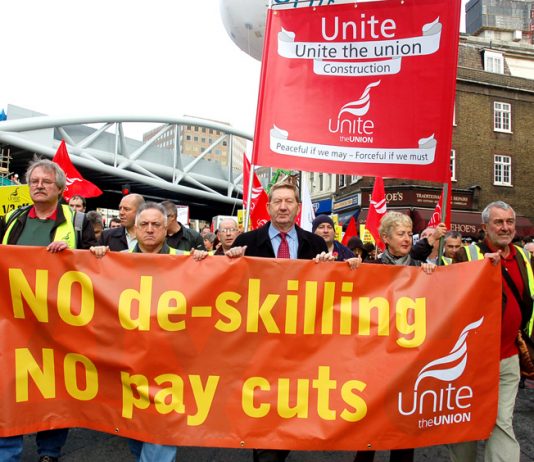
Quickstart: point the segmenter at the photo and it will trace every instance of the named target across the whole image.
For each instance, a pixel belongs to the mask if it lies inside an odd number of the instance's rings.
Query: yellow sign
[[[360,237],[363,243],[370,243],[375,244],[374,238],[373,237],[371,233],[366,229],[364,224],[360,224]]]
[[[23,206],[29,205],[33,203],[31,199],[28,185],[13,185],[9,186],[0,186],[0,216],[4,216],[11,211]]]

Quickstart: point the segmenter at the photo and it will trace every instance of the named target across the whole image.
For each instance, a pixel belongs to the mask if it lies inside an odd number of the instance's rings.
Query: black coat
[[[102,234],[99,241],[99,245],[109,246],[110,250],[115,251],[120,251],[128,249],[128,244],[126,236],[126,230],[123,226],[118,228],[113,228],[105,230]]]
[[[262,227],[252,231],[244,233],[238,236],[234,242],[232,247],[241,246],[247,246],[245,253],[246,256],[262,257],[269,258],[275,258],[274,252],[268,232],[270,224],[270,221]],[[323,238],[310,232],[306,231],[295,225],[298,241],[297,259],[313,259],[317,254],[328,251],[326,244]]]

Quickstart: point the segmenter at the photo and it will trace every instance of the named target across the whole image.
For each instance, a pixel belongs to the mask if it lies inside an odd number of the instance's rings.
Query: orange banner
[[[49,254],[42,248],[1,247],[0,278],[0,397],[0,436],[22,434],[57,427],[84,427],[162,444],[326,450],[391,449],[486,438],[494,425],[497,398],[501,290],[499,270],[485,261],[440,267],[433,275],[425,275],[419,268],[367,265],[351,272],[346,264],[246,258],[209,257],[200,263],[183,256],[112,253],[99,261],[84,250]]]

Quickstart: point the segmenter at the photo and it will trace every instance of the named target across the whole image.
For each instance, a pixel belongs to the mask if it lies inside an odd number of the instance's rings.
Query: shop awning
[[[481,224],[481,213],[468,211],[452,211],[451,216],[451,230],[461,232],[464,237],[477,238],[482,229]],[[419,233],[426,228],[428,222],[435,209],[423,209],[419,208],[412,210],[412,218],[414,222],[414,233]],[[516,216],[516,235],[520,237],[525,237],[534,235],[534,224],[526,217]]]

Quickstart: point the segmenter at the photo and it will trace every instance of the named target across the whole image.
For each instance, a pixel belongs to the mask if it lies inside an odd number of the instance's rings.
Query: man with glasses
[[[220,244],[215,253],[215,255],[224,255],[232,246],[237,236],[239,235],[239,231],[237,223],[234,219],[228,218],[224,218],[220,223],[217,232],[217,237]]]
[[[172,201],[164,201],[160,203],[165,209],[167,213],[168,224],[167,227],[167,244],[171,247],[180,250],[189,251],[193,249],[201,250],[205,250],[203,239],[199,233],[191,229],[186,227],[177,220],[177,207]]]
[[[30,188],[30,196],[33,202],[33,206],[22,207],[9,213],[4,219],[0,220],[0,237],[2,244],[34,246],[45,246],[50,253],[55,253],[70,249],[87,249],[96,244],[93,227],[83,214],[78,214],[67,205],[58,203],[66,186],[66,178],[62,169],[55,163],[49,160],[35,160],[30,165],[26,173],[26,180]],[[67,437],[68,429],[56,429],[37,432],[36,437],[37,448],[40,461],[53,462],[57,461]],[[20,460],[23,448],[23,436],[0,437],[0,461],[7,462],[15,462]]]

